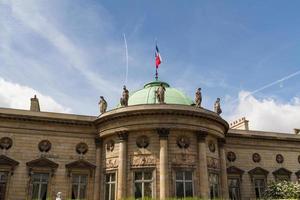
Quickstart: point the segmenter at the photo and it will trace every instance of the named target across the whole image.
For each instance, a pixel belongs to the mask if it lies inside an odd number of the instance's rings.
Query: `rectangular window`
[[[153,190],[152,192],[153,184],[153,172],[151,171],[136,171],[134,174],[134,189],[135,199],[152,198],[153,196]]]
[[[229,198],[232,200],[239,200],[241,199],[240,194],[240,179],[238,178],[229,178],[228,180],[229,194]]]
[[[87,182],[88,176],[85,174],[73,174],[72,177],[72,198],[70,199],[86,199]]]
[[[105,200],[115,200],[116,181],[116,174],[114,173],[108,173],[107,175],[106,173],[105,182]]]
[[[176,197],[179,198],[193,197],[193,186],[192,171],[176,171]]]
[[[5,198],[6,192],[6,188],[8,177],[8,172],[0,172],[0,200],[4,200]]]
[[[265,190],[265,179],[261,179],[263,178],[259,179],[254,179],[254,183],[255,189],[256,198],[260,199],[261,197],[262,199],[262,196]]]
[[[215,173],[210,173],[209,176],[210,192],[210,198],[212,199],[219,198],[219,175]]]
[[[36,173],[38,174],[33,174],[32,177],[33,190],[32,193],[32,200],[46,200],[47,198],[47,190],[48,186],[49,174],[42,174]]]

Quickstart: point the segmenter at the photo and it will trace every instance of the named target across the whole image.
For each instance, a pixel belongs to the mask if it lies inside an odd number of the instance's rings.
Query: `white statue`
[[[61,192],[58,192],[56,196],[56,200],[62,200],[61,197]]]

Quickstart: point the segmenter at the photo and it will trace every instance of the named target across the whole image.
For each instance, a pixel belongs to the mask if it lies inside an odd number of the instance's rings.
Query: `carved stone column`
[[[168,129],[160,128],[162,129],[157,129],[157,132],[159,136],[160,146],[160,160],[159,164],[160,164],[159,168],[160,172],[159,171],[160,177],[160,198],[158,198],[162,200],[165,199],[169,197],[169,184],[168,165],[168,139],[169,131]]]
[[[117,198],[118,200],[126,198],[126,192],[127,178],[126,174],[127,174],[126,168],[127,162],[127,145],[128,133],[126,132],[118,132],[119,142],[119,157],[118,162],[119,160],[118,170],[117,193]]]
[[[227,172],[226,162],[225,147],[224,149],[225,143],[225,139],[220,139],[218,140],[219,146],[219,152],[220,160],[221,178],[221,188],[222,198],[225,199],[229,199],[228,185]]]
[[[101,152],[102,142],[99,136],[95,138],[96,152],[96,167],[95,172],[94,189],[94,200],[99,200],[100,198],[101,184]]]
[[[210,198],[209,197],[209,187],[208,176],[207,161],[206,148],[206,144],[205,139],[207,135],[207,133],[203,132],[197,132],[198,145],[199,157],[199,163],[200,187],[200,194],[201,198],[206,199]]]

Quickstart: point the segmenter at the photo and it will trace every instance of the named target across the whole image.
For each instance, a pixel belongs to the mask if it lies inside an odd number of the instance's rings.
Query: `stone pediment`
[[[230,174],[235,174],[242,175],[244,172],[244,170],[242,170],[234,166],[231,166],[227,168],[227,173]]]
[[[251,175],[262,175],[267,176],[269,172],[266,170],[260,167],[257,167],[247,172]]]
[[[13,168],[19,164],[19,162],[15,161],[15,160],[4,155],[0,155],[0,165],[4,165],[13,167]]]
[[[66,165],[65,164],[66,168],[71,169],[95,169],[96,167],[95,165],[85,160],[81,159],[67,164]]]
[[[28,162],[25,164],[30,168],[49,168],[54,169],[58,168],[58,164],[46,158],[42,157]]]
[[[275,175],[286,175],[290,176],[292,173],[292,172],[284,168],[280,168],[278,169],[273,172],[271,172]]]

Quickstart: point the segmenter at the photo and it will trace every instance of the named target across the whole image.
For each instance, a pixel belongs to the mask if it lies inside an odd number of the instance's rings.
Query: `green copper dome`
[[[188,97],[180,91],[178,89],[172,88],[170,87],[168,83],[163,82],[159,81],[154,81],[144,85],[144,88],[130,93],[129,99],[128,101],[128,105],[151,104],[153,104],[158,103],[156,97],[155,92],[161,83],[163,84],[166,89],[165,96],[165,103],[168,104],[172,104],[191,105],[195,103]]]

